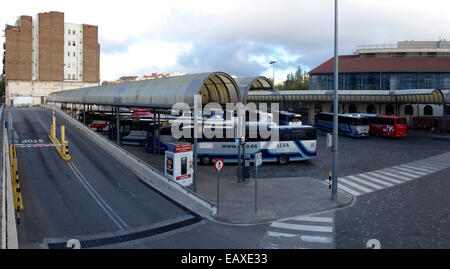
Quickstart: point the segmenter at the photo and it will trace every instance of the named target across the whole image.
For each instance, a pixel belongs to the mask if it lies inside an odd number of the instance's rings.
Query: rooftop
[[[361,57],[354,55],[348,55],[344,56],[339,56],[339,72],[419,72],[450,72],[450,57],[411,57],[407,56],[403,57],[392,57],[388,58],[382,57]],[[309,72],[309,74],[326,73],[334,73],[334,57]]]

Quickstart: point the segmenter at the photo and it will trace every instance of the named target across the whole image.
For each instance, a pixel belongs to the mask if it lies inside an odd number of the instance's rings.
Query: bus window
[[[397,120],[397,124],[407,124],[406,119],[407,118],[398,118]]]

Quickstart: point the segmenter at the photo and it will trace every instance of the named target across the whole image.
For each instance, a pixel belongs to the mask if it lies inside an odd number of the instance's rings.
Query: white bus
[[[251,136],[247,125],[247,130],[245,148],[245,154],[250,156],[253,163],[255,153],[262,153],[263,162],[277,162],[283,165],[293,161],[297,161],[313,159],[317,158],[317,135],[316,128],[311,126],[270,126],[271,129],[276,128],[279,132],[279,139],[276,141],[271,141],[270,137],[266,138],[261,137],[257,132]],[[226,135],[234,132],[234,126],[222,126],[223,138],[214,137],[210,139],[205,137],[205,135],[197,140],[198,144],[197,160],[202,164],[207,165],[218,159],[222,159],[226,162],[238,162],[238,147],[234,136],[230,137]],[[165,142],[174,142],[169,126],[163,129],[165,130],[160,130],[160,139],[156,138],[155,140],[162,148],[166,148]],[[153,133],[149,133],[147,137],[146,152],[153,152],[152,146],[153,144]],[[193,143],[193,138],[180,138],[185,142]],[[192,126],[182,127],[190,129],[192,135]]]

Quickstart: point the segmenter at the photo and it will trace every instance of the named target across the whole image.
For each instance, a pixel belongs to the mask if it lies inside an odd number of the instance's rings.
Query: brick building
[[[100,80],[100,46],[98,42],[98,27],[93,25],[64,23],[64,13],[58,12],[49,12],[47,13],[39,13],[34,19],[30,16],[20,16],[14,26],[6,25],[5,30],[5,38],[3,60],[3,73],[6,84],[5,93],[5,103],[10,106],[14,105],[14,100],[23,97],[29,97],[33,105],[42,104],[51,92],[98,85]]]

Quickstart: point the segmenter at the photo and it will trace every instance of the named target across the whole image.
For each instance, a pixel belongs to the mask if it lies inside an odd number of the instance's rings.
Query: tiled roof
[[[345,56],[339,56],[339,72],[450,72],[450,57],[382,57],[366,58],[350,55]],[[310,71],[310,74],[321,73],[334,73],[334,57]]]

